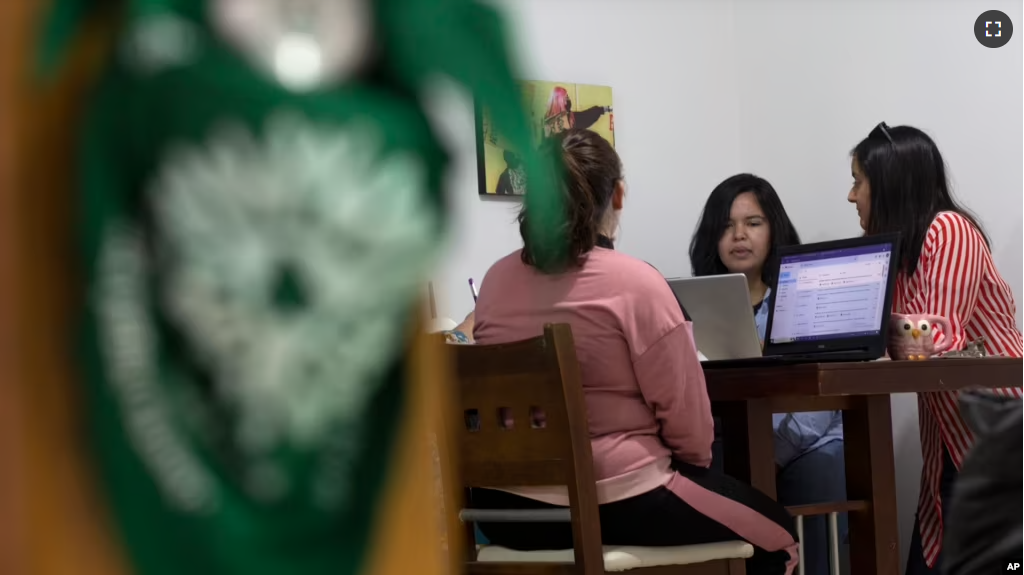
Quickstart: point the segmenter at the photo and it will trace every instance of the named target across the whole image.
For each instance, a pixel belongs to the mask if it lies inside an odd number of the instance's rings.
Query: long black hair
[[[989,243],[976,217],[955,201],[950,190],[944,161],[934,141],[921,130],[908,126],[889,127],[882,122],[850,152],[870,185],[870,211],[866,231],[868,235],[895,232],[902,233],[900,271],[911,277],[916,270],[918,261],[929,227],[938,213],[946,211],[957,213],[969,220]]]
[[[721,183],[713,190],[706,203],[691,241],[689,252],[693,276],[708,276],[729,273],[719,255],[719,242],[728,228],[733,202],[740,194],[748,192],[753,194],[768,220],[770,235],[770,247],[762,270],[761,279],[768,287],[775,284],[774,272],[778,256],[778,247],[799,244],[800,240],[797,232],[789,218],[777,193],[768,181],[755,175],[745,173],[732,176]]]

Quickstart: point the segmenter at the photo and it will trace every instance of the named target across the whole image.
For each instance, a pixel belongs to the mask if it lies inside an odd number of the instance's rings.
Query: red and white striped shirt
[[[966,218],[952,211],[938,214],[928,229],[915,273],[909,277],[902,273],[898,276],[893,301],[893,312],[909,314],[933,314],[948,318],[953,332],[936,338],[954,337],[953,350],[963,349],[968,342],[984,336],[986,353],[1015,357],[1024,357],[1024,340],[1015,325],[1015,305],[1011,289],[998,272],[983,236]],[[941,508],[940,483],[944,445],[958,470],[974,439],[959,410],[959,391],[944,392],[922,393],[918,395],[923,466],[918,513],[924,556],[929,567],[933,566],[942,548],[943,522]],[[992,390],[997,394],[1022,398],[1020,387]]]

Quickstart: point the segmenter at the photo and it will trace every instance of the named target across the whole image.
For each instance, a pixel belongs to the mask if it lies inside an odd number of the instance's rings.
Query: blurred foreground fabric
[[[967,456],[956,482],[943,542],[943,574],[948,575],[969,575],[985,573],[1006,572],[1011,563],[1021,564],[1024,554],[1022,523],[1022,487],[1024,480],[1022,469],[1022,454],[1024,448],[1024,423],[1021,400],[983,392],[961,394],[961,404],[965,419],[976,436],[976,442]]]
[[[68,384],[81,382],[89,468],[97,470],[103,505],[108,505],[127,572],[160,575],[442,573],[443,569],[427,429],[438,406],[445,369],[414,337],[418,288],[436,257],[445,226],[443,177],[447,160],[415,96],[432,75],[444,74],[467,86],[487,106],[507,137],[524,148],[539,212],[555,214],[544,174],[532,152],[497,14],[470,0],[379,0],[375,2],[247,3],[251,6],[309,8],[305,14],[237,12],[239,2],[59,0],[41,36],[39,78],[44,92],[70,89],[62,78],[77,74],[87,93],[83,120],[48,126],[55,147],[78,141],[72,164],[37,162],[24,180],[65,187],[66,194],[49,193],[74,207],[84,281],[78,362]],[[76,39],[90,26],[103,39],[97,62],[75,60]],[[40,174],[43,169],[72,174],[69,182]],[[363,43],[338,43],[339,29]],[[22,125],[34,137],[45,128]]]

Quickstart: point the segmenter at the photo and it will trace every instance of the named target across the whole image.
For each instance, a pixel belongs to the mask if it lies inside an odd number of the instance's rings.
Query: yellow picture
[[[614,146],[614,118],[612,106],[612,91],[610,87],[561,82],[523,81],[520,86],[532,131],[533,146],[539,146],[545,138],[572,128],[590,129],[603,137]],[[486,110],[478,110],[477,131],[478,164],[480,195],[522,196],[526,189],[526,182],[519,163],[517,153],[493,128]]]

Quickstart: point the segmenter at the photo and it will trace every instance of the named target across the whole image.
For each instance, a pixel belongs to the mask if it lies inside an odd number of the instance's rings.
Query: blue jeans
[[[804,454],[789,462],[776,476],[777,500],[785,506],[803,505],[846,500],[844,445],[843,440],[835,440]],[[803,524],[804,563],[807,575],[825,575],[829,574],[827,523],[827,516],[805,517]],[[713,467],[722,470],[723,446],[721,434],[722,422],[716,416],[714,440],[712,445]],[[848,517],[843,512],[838,518],[839,537],[841,542],[845,541],[848,531]]]
[[[814,504],[846,500],[844,445],[843,440],[835,440],[797,457],[780,470],[776,477],[778,501],[787,506]],[[829,571],[829,548],[827,530],[827,516],[804,517],[803,527],[804,566],[808,575],[827,575]],[[842,543],[846,539],[848,519],[845,513],[840,513],[838,519],[839,538]]]
[[[934,566],[929,568],[925,562],[920,532],[920,523],[916,517],[906,566],[905,575],[937,575],[941,573],[942,553],[940,552]],[[953,485],[957,476],[957,471],[947,451],[943,446],[943,464],[940,481],[941,510],[943,522],[948,515],[949,504],[952,497]]]

